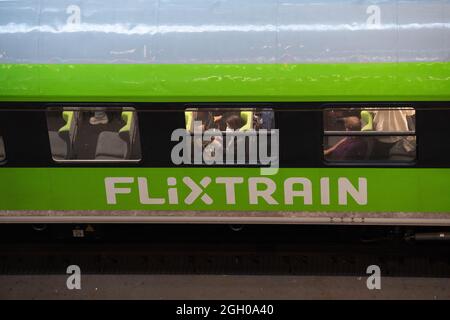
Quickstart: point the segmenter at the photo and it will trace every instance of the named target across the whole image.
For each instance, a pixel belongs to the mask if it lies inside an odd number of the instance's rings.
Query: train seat
[[[361,117],[362,127],[361,131],[373,131],[373,118],[371,114],[368,111],[364,110],[362,111],[361,112]]]
[[[74,111],[65,111],[61,114],[66,124],[57,131],[49,131],[49,137],[53,156],[56,160],[61,159],[69,159],[71,152],[76,133],[77,123],[76,119],[77,115]]]
[[[185,111],[185,118],[186,130],[189,131],[193,131],[192,125],[193,121],[193,112],[191,111]]]
[[[253,128],[253,112],[251,111],[242,111],[240,114],[240,116],[244,122],[245,124],[238,130],[243,131],[249,130]]]
[[[133,112],[122,112],[121,117],[125,121],[125,125],[117,132],[107,131],[101,132],[98,138],[96,150],[95,159],[104,160],[122,160],[129,159],[131,154],[131,149],[134,143],[135,135],[135,118]]]

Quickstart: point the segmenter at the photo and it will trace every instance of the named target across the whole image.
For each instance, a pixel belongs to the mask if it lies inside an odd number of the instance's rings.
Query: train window
[[[416,157],[415,112],[414,108],[336,108],[336,109],[324,109],[324,136],[323,151],[325,160],[331,162],[408,162],[414,161]]]
[[[141,154],[137,115],[133,108],[96,109],[66,108],[57,110],[53,108],[47,111],[47,120],[52,157],[56,161],[94,161],[98,162],[137,161],[141,160]]]
[[[234,109],[226,108],[218,108],[208,109],[190,108],[185,110],[185,119],[186,129],[190,134],[192,138],[191,143],[191,156],[188,162],[192,164],[239,165],[261,165],[268,164],[268,158],[271,162],[278,161],[278,135],[275,126],[275,121],[273,109],[263,108]],[[196,155],[196,150],[199,155]]]
[[[4,143],[3,137],[0,134],[0,162],[4,161],[6,158],[6,153]]]

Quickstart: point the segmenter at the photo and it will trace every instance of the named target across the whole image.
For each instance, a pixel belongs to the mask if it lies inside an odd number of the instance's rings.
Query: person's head
[[[230,115],[226,120],[227,127],[234,130],[238,130],[242,125],[242,121],[240,117],[236,115]]]
[[[355,116],[349,116],[351,117],[346,117],[344,120],[344,124],[347,131],[361,131],[361,122],[359,118]]]
[[[197,111],[197,113],[196,120],[199,121],[205,122],[208,121],[209,117],[210,116],[208,111]]]

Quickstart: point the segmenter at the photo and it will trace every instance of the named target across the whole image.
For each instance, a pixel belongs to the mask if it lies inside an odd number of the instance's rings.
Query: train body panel
[[[342,169],[330,168],[326,169],[308,168],[282,169],[274,176],[261,177],[258,169],[236,169],[192,168],[178,169],[156,168],[149,169],[135,168],[102,168],[66,169],[24,168],[18,169],[1,170],[0,198],[2,205],[0,211],[0,222],[65,221],[131,222],[135,221],[160,222],[237,222],[308,223],[362,223],[407,224],[419,223],[432,224],[450,224],[450,200],[446,195],[450,190],[450,169]],[[227,188],[225,182],[227,178],[234,181],[234,188]],[[176,178],[176,184],[169,186],[167,180]],[[205,186],[200,183],[206,178],[210,182]],[[276,187],[269,192],[264,191],[271,185]],[[328,180],[327,185],[323,184],[324,179]]]
[[[450,89],[450,0],[383,1],[351,0],[312,1],[306,0],[277,1],[235,0],[220,1],[204,0],[126,1],[25,1],[15,0],[0,3],[0,101],[128,101],[165,102],[264,101],[448,101]]]
[[[137,0],[123,1],[14,0],[0,2],[0,222],[133,222],[358,223],[450,225],[450,157],[448,120],[450,113],[450,0],[191,0]],[[275,174],[266,175],[261,168],[240,166],[208,168],[206,164],[181,166],[170,159],[173,130],[181,129],[187,132],[194,116],[206,120],[201,126],[222,132],[213,141],[218,142],[234,121],[237,131],[246,132],[255,127],[265,130],[263,118],[276,125],[280,139],[280,167]],[[335,162],[326,159],[342,142],[366,140],[362,158]],[[382,112],[402,114],[402,128],[380,128]],[[371,158],[380,150],[385,152],[384,158]],[[383,139],[395,141],[383,147]]]
[[[444,213],[449,211],[450,199],[446,195],[450,190],[450,169],[340,168],[280,168],[278,173],[274,175],[262,176],[259,169],[244,168],[159,168],[11,168],[7,170],[0,170],[1,179],[10,183],[2,183],[0,193],[3,210],[157,210],[175,211],[191,210],[254,211],[304,211],[335,212],[349,211],[354,212],[415,212]],[[168,196],[171,188],[175,188],[178,194],[174,197]],[[176,183],[171,185],[167,184],[168,178],[175,178]],[[201,184],[204,179],[209,182]],[[226,187],[233,184],[233,188]]]
[[[228,65],[192,64],[176,65],[154,64],[150,65],[126,64],[115,65],[103,64],[12,64],[0,65],[0,101],[78,102],[183,102],[187,103],[204,102],[335,102],[374,102],[450,101],[450,62],[435,62],[428,63],[295,64],[272,64]],[[4,103],[0,108],[8,108],[8,103]]]

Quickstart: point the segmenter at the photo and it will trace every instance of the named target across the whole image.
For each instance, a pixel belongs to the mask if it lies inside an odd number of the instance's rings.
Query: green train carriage
[[[226,1],[216,7],[209,1],[186,2],[173,0],[159,4],[155,1],[102,7],[97,3],[68,4],[36,1],[27,6],[6,3],[0,19],[0,38],[5,47],[0,66],[0,222],[80,222],[312,223],[448,225],[450,220],[450,176],[449,172],[450,140],[450,120],[449,3],[445,1],[384,2],[339,0],[314,3],[299,0],[287,2]]]

